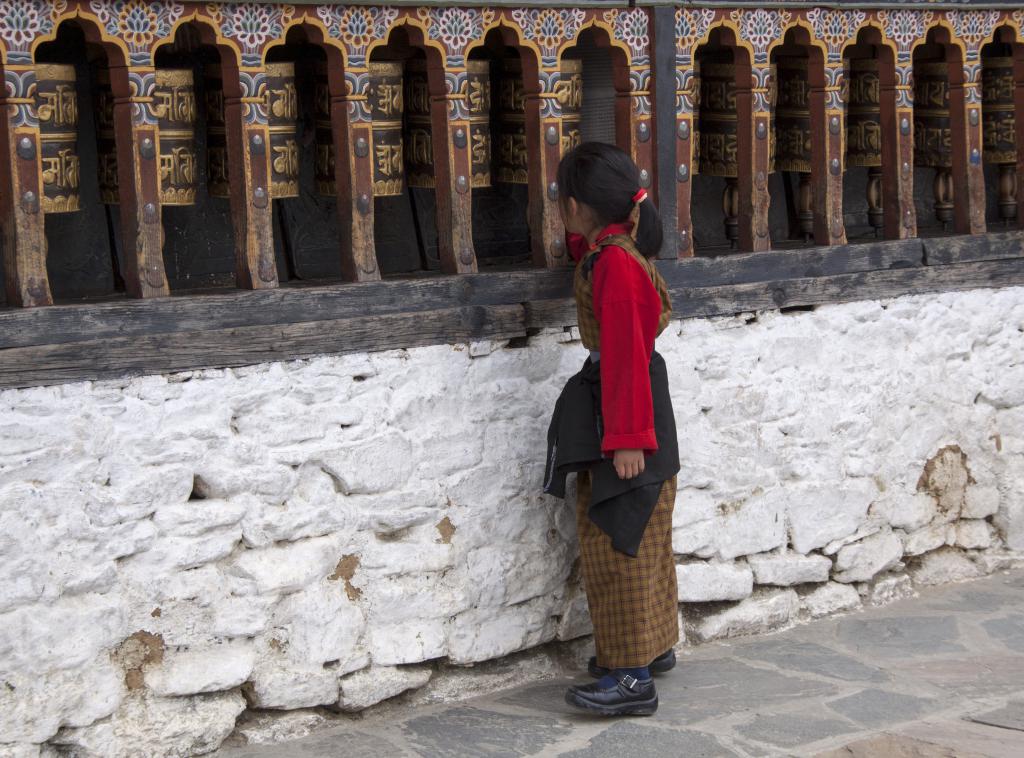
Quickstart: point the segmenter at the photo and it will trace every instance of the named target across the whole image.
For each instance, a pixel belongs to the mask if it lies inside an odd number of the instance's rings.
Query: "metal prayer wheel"
[[[984,162],[999,165],[999,210],[1001,219],[1008,224],[1017,217],[1016,176],[1017,153],[1014,108],[1014,62],[1008,45],[1000,45],[1003,55],[982,57],[982,135]]]
[[[471,187],[491,187],[491,145],[490,122],[491,100],[492,93],[489,60],[469,60],[467,64],[466,104],[469,116],[471,171]]]
[[[694,175],[700,173],[701,152],[700,147],[700,121],[699,117],[701,104],[701,77],[700,72],[701,68],[700,61],[695,61],[693,71],[688,89],[677,93],[677,101],[680,95],[689,95],[693,116],[690,125],[690,138],[691,152],[690,173]]]
[[[114,99],[108,71],[104,66],[93,69],[94,77],[93,94],[95,119],[97,134],[97,173],[100,201],[108,205],[118,205],[119,201],[118,167],[114,118]]]
[[[526,126],[525,90],[521,61],[517,58],[506,58],[502,62],[498,107],[499,132],[495,159],[497,171],[496,181],[504,183],[528,184],[528,162]]]
[[[881,92],[877,58],[854,58],[849,61],[846,132],[846,157],[850,166],[868,167],[868,178],[866,191],[869,224],[877,231],[882,228],[884,221],[882,198]]]
[[[426,60],[421,58],[407,60],[405,71],[405,124],[404,145],[407,182],[410,187],[421,188],[435,188],[431,120],[431,105]]]
[[[934,206],[936,218],[946,226],[953,218],[952,143],[950,116],[948,68],[944,60],[927,60],[914,64],[914,161],[916,166],[936,168],[936,174],[933,187],[935,200]]]
[[[265,93],[270,139],[271,197],[275,199],[299,196],[299,172],[300,166],[298,142],[298,98],[296,86],[294,62],[266,64],[266,88]]]
[[[403,63],[399,61],[371,62],[369,66],[370,92],[370,106],[372,122],[373,159],[374,172],[374,196],[400,196],[404,190],[403,131]]]
[[[697,141],[695,163],[702,175],[726,177],[726,186],[723,193],[722,204],[726,237],[734,247],[738,238],[738,203],[739,199],[738,180],[737,125],[735,66],[731,63],[701,61],[700,69],[698,119],[694,137]]]
[[[193,73],[192,69],[158,69],[155,73],[155,82],[151,111],[157,119],[159,132],[159,156],[160,200],[162,205],[191,205],[195,204],[198,179],[195,133],[197,110]]]
[[[79,158],[77,151],[78,114],[75,70],[73,65],[43,64],[36,67],[36,82],[35,101],[39,124],[43,190],[41,206],[45,213],[60,213],[76,211],[80,208],[79,189],[80,185]]]
[[[561,63],[561,75],[556,92],[562,110],[561,147],[563,154],[579,145],[582,141],[582,115],[583,69],[582,60],[572,59],[563,59]]]
[[[777,97],[775,131],[777,135],[776,142],[775,170],[807,173],[811,172],[811,134],[810,91],[806,58],[780,56],[776,62],[777,80]]]
[[[331,115],[331,105],[327,66],[326,61],[318,61],[315,69],[314,82],[314,119],[315,141],[314,180],[317,194],[336,197],[335,154]]]
[[[230,198],[230,191],[228,175],[228,160],[223,80],[220,66],[216,64],[209,64],[203,68],[203,89],[206,108],[207,135],[206,152],[207,176],[207,190],[210,197]]]

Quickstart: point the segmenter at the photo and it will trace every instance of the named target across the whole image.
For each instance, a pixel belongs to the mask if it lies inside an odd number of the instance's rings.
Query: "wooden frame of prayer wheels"
[[[35,103],[39,122],[42,175],[42,189],[41,206],[44,213],[61,213],[77,211],[80,207],[79,187],[80,183],[79,157],[77,152],[78,112],[75,69],[73,65],[43,64],[36,67]]]
[[[271,193],[273,200],[299,196],[300,162],[298,140],[299,105],[295,77],[295,64],[290,62],[266,64],[266,102],[268,117],[270,141]]]
[[[369,63],[370,91],[370,108],[372,123],[373,189],[375,196],[394,196],[403,194],[405,183],[405,167],[403,157],[403,115],[404,111],[403,82],[403,61],[380,61]]]
[[[158,69],[155,73],[152,110],[157,119],[159,144],[160,199],[162,205],[193,205],[196,200],[198,178],[195,133],[197,118],[197,108],[193,73],[192,69]]]
[[[492,144],[490,130],[492,95],[490,64],[489,60],[469,60],[467,64],[467,80],[466,103],[469,120],[469,138],[471,169],[471,186],[475,188],[492,186]]]

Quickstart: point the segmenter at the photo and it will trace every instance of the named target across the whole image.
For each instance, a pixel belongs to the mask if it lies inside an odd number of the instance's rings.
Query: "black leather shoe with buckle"
[[[612,716],[623,716],[627,715],[646,716],[654,714],[658,707],[658,696],[652,679],[640,681],[630,675],[621,675],[614,686],[606,688],[600,686],[600,682],[584,685],[575,685],[568,688],[565,697],[566,703],[599,715]]]
[[[673,669],[676,664],[676,656],[673,649],[670,650],[654,659],[649,665],[649,669],[652,674],[658,674],[665,673]],[[592,656],[589,660],[588,667],[588,673],[593,677],[598,679],[610,673],[608,668],[598,666],[596,656]]]

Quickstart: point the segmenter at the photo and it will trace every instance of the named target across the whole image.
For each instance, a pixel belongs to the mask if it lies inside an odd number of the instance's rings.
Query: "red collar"
[[[605,226],[595,239],[594,244],[590,245],[587,250],[592,251],[596,249],[601,241],[609,236],[622,235],[628,235],[632,227],[632,222],[627,221],[620,223],[613,223]]]

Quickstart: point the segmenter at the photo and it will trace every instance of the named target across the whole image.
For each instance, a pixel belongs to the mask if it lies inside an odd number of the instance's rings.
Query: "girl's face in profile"
[[[586,207],[581,204],[574,198],[566,198],[558,203],[562,223],[568,232],[574,234],[587,235],[591,230],[590,215],[587,211]]]

